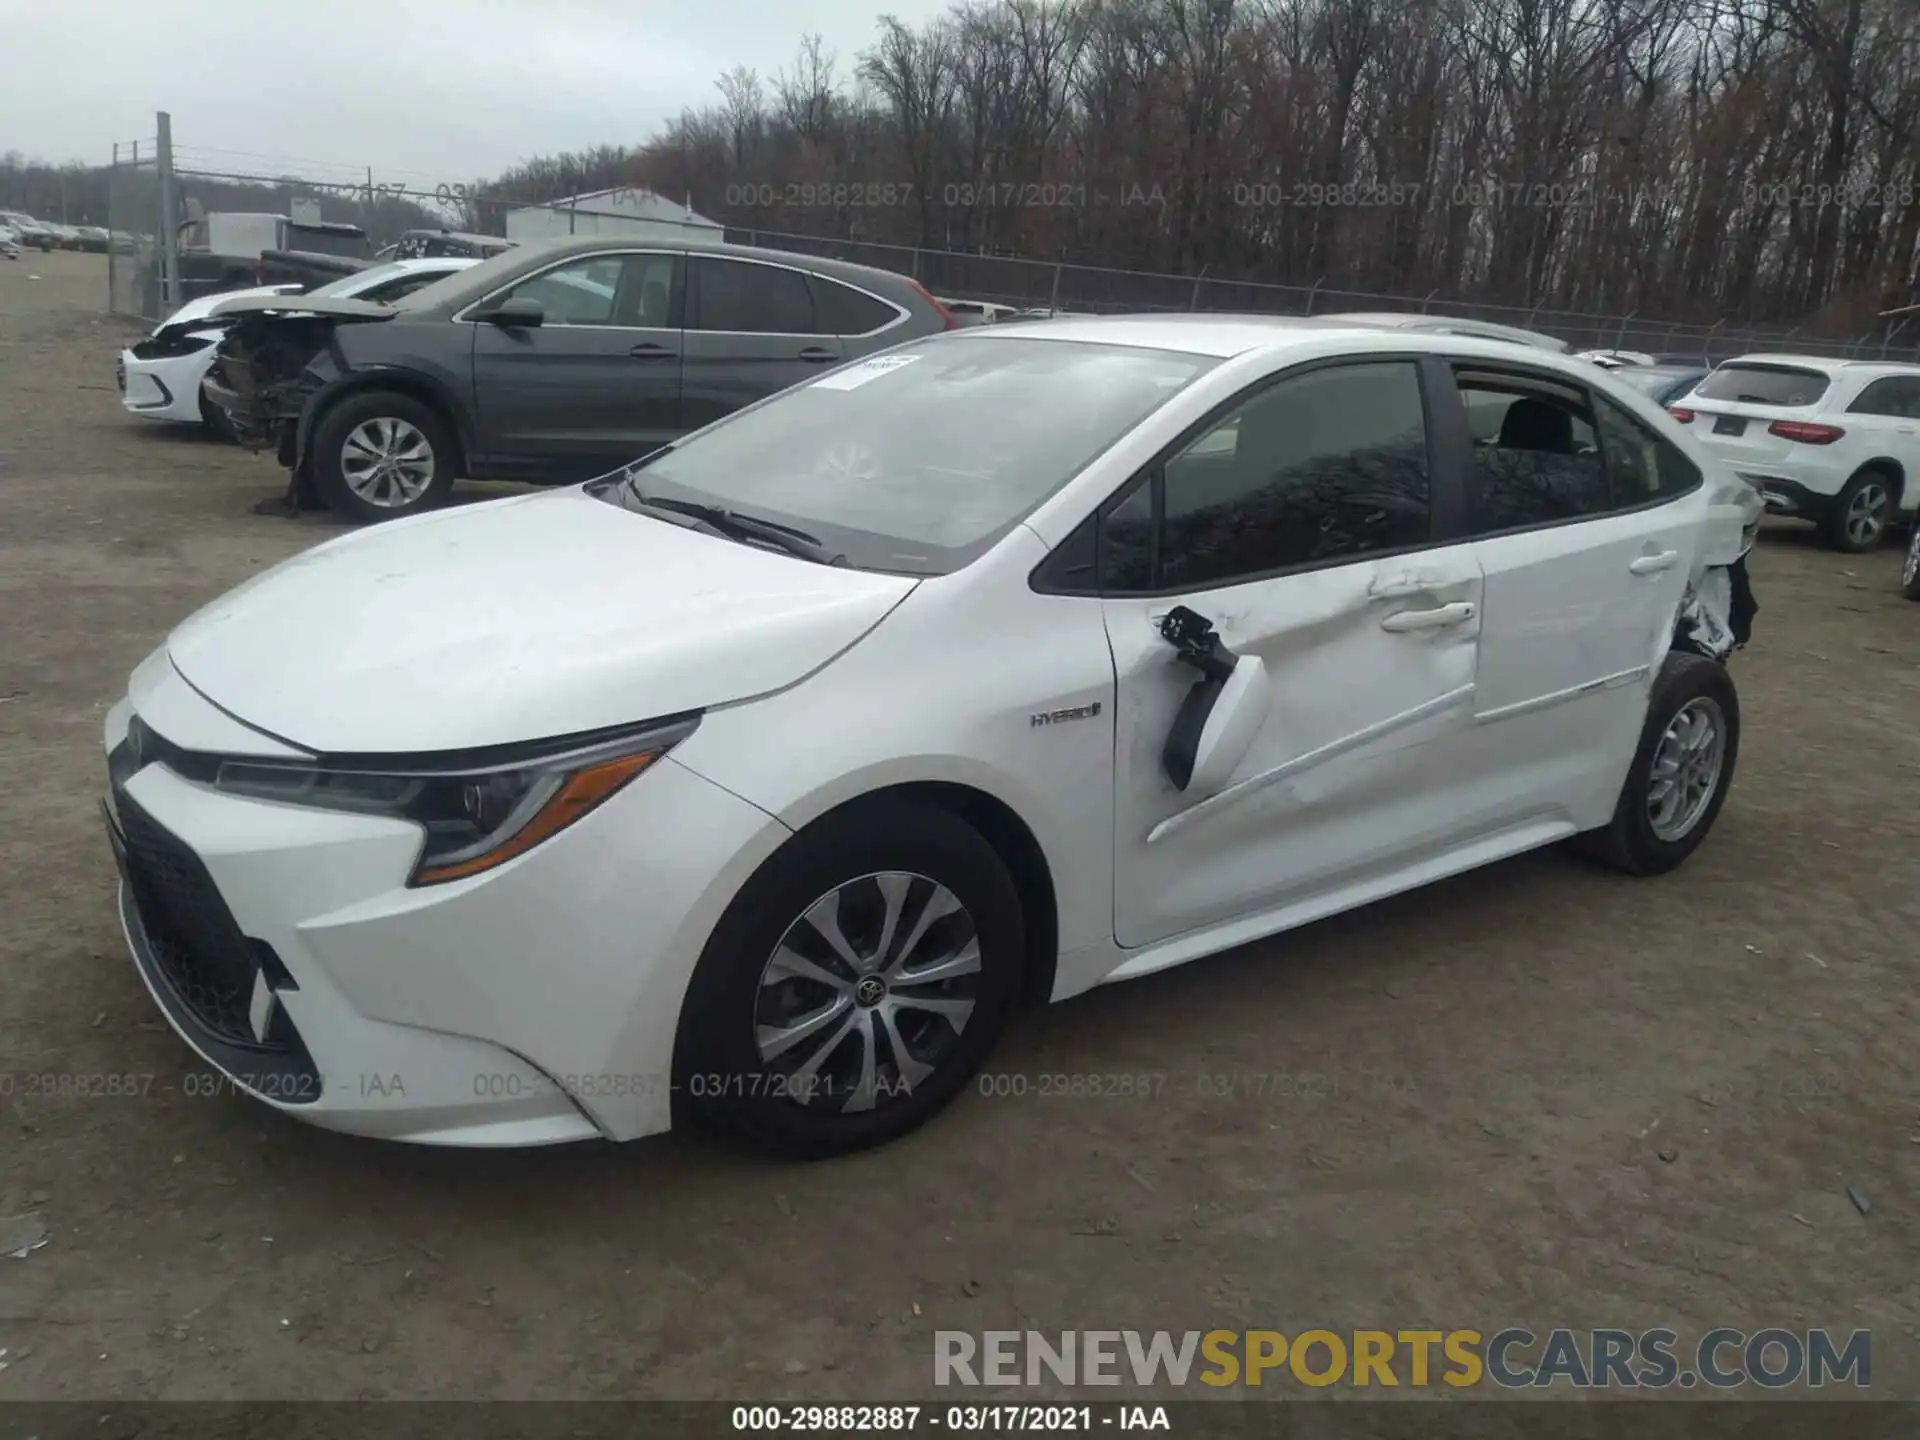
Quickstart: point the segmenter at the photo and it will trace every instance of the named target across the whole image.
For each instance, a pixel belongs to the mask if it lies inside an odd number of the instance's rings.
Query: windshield
[[[1697,386],[1693,392],[1696,399],[1760,404],[1787,408],[1806,407],[1818,403],[1829,387],[1829,377],[1816,370],[1782,365],[1731,363],[1717,369]]]
[[[812,535],[855,567],[918,574],[949,573],[974,559],[1107,448],[1218,361],[1180,352],[1029,338],[990,337],[970,331],[911,343],[840,368],[711,426],[629,470],[634,486],[645,495],[717,505],[791,526]]]
[[[1656,398],[1664,397],[1677,383],[1685,380],[1691,372],[1679,369],[1639,366],[1623,366],[1613,371],[1613,376],[1620,381]]]

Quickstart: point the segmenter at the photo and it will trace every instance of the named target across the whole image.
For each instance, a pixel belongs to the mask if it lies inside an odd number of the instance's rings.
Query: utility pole
[[[157,150],[156,165],[159,193],[160,246],[164,308],[161,313],[168,313],[180,304],[176,194],[171,140],[170,113],[157,111]]]

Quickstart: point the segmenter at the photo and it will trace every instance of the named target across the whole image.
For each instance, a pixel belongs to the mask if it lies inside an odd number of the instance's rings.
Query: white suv
[[[1920,366],[1791,355],[1751,355],[1720,366],[1669,411],[1692,431],[1703,447],[1761,490],[1769,510],[1818,522],[1832,548],[1855,553],[1875,549],[1895,516],[1912,512],[1920,481]]]

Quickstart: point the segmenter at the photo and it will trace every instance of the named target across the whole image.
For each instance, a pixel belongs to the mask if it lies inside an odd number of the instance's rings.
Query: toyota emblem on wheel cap
[[[875,976],[868,976],[859,981],[855,989],[855,997],[859,1004],[869,1007],[876,1005],[886,996],[887,988],[884,981]]]

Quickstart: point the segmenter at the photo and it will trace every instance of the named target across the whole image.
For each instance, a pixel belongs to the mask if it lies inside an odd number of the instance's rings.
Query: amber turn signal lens
[[[413,878],[413,885],[429,885],[465,878],[489,870],[530,849],[577,821],[653,764],[666,751],[652,750],[621,756],[582,769],[572,774],[537,813],[493,850],[458,862],[419,870]]]

